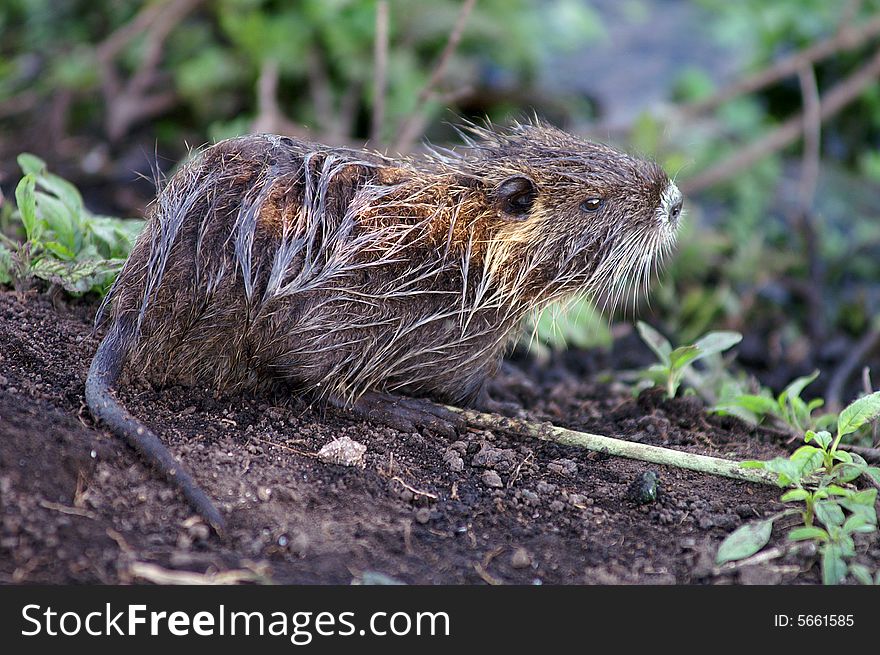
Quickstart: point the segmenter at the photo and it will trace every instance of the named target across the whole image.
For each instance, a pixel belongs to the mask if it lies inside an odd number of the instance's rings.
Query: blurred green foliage
[[[373,105],[373,55],[376,6],[375,0],[218,0],[202,3],[171,31],[162,51],[159,82],[173,89],[178,99],[173,111],[162,115],[153,127],[160,140],[177,146],[184,137],[216,138],[245,131],[256,111],[255,86],[263,63],[277,61],[280,77],[280,106],[294,123],[310,126],[317,134],[332,132],[342,137],[367,138],[368,115]],[[119,0],[9,0],[0,6],[0,103],[27,90],[46,96],[67,89],[78,99],[68,128],[72,133],[101,124],[104,107],[94,99],[101,84],[95,46],[128,23],[146,7],[157,3]],[[524,0],[479,0],[443,79],[442,92],[491,84],[493,78],[511,78],[520,86],[533,79],[543,56],[584,43],[599,34],[599,20],[589,6],[577,0],[552,0],[538,4]],[[403,118],[412,112],[418,96],[446,42],[463,2],[457,0],[410,1],[390,0],[388,82],[384,137],[392,137]],[[144,63],[148,38],[144,34],[130,42],[115,63],[124,74],[134,75]],[[436,115],[446,107],[435,100],[428,109]],[[556,36],[551,40],[542,37],[548,31]]]

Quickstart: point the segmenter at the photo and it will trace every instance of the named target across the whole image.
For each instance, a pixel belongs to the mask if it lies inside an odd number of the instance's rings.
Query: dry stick
[[[799,83],[803,102],[803,148],[798,195],[798,203],[796,221],[800,223],[804,237],[809,276],[811,283],[807,287],[806,299],[812,319],[809,323],[809,337],[813,346],[817,347],[825,337],[824,306],[824,288],[821,259],[818,252],[817,239],[818,232],[813,207],[820,167],[821,133],[821,101],[812,64],[805,64],[798,72]]]
[[[866,395],[870,395],[873,391],[873,387],[871,379],[870,370],[870,366],[864,366],[862,370],[862,377],[863,393]],[[872,444],[874,449],[878,449],[878,453],[880,453],[879,445],[880,447],[880,423],[874,420],[872,427]],[[0,197],[0,202],[2,202],[2,197]]]
[[[449,407],[447,408],[463,416],[469,425],[484,429],[497,430],[538,439],[628,458],[756,483],[777,485],[776,476],[762,469],[743,468],[739,462],[713,457],[683,452],[661,447],[626,441],[609,437],[557,427],[547,422],[541,423]]]
[[[874,327],[859,340],[834,372],[829,382],[826,395],[828,409],[832,412],[838,412],[842,407],[841,401],[845,384],[860,362],[864,361],[874,348],[880,344],[880,327]]]
[[[430,77],[418,95],[415,107],[400,127],[393,149],[399,152],[408,151],[419,134],[422,124],[419,119],[429,98],[431,98],[435,88],[440,81],[451,58],[462,36],[468,18],[477,0],[465,0],[460,11],[452,31]]]
[[[202,0],[170,0],[149,5],[143,9],[127,24],[117,30],[96,47],[97,62],[101,70],[102,90],[106,105],[105,130],[112,142],[122,137],[134,123],[159,114],[173,106],[177,96],[173,90],[150,90],[160,78],[158,70],[166,39],[186,15],[195,9]],[[123,83],[114,63],[115,59],[124,48],[143,33],[145,40],[144,54],[136,71]]]
[[[804,143],[799,191],[799,199],[802,211],[806,214],[811,214],[819,172],[821,140],[821,99],[819,94],[813,67],[809,64],[805,64],[798,72],[798,76],[804,109],[803,116],[803,131]]]
[[[802,133],[803,118],[800,114],[785,121],[782,125],[759,140],[750,144],[726,159],[698,175],[686,180],[680,185],[685,193],[695,193],[726,179],[766,156],[795,142]],[[820,104],[820,117],[822,121],[829,119],[854,100],[880,75],[880,50],[878,50],[870,61],[834,87],[825,95]]]
[[[371,135],[373,147],[378,147],[382,142],[382,133],[385,117],[386,85],[388,45],[389,38],[388,33],[388,5],[387,0],[380,0],[376,7],[376,19],[374,53],[374,96]]]
[[[680,108],[682,117],[691,117],[714,109],[725,102],[737,96],[753,92],[795,74],[806,66],[810,66],[842,50],[851,50],[863,44],[875,36],[880,35],[880,13],[860,26],[845,25],[832,37],[796,53],[755,74],[725,88],[709,98],[691,103]]]
[[[255,133],[271,133],[293,136],[306,137],[306,132],[287,118],[279,106],[277,98],[277,92],[279,80],[279,69],[278,62],[272,58],[266,58],[262,63],[256,87],[257,113],[250,126],[250,132]]]

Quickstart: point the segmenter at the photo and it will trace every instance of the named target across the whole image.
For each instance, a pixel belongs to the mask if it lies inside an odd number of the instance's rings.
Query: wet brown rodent
[[[86,393],[90,409],[178,485],[198,512],[219,530],[223,517],[157,438],[118,403],[112,390],[125,365],[134,375],[231,391],[275,385],[408,431],[422,426],[445,433],[461,419],[429,401],[485,407],[489,401],[482,389],[526,315],[552,301],[580,291],[613,298],[634,285],[646,285],[657,258],[672,245],[681,211],[681,193],[656,164],[632,158],[606,146],[587,142],[544,124],[522,124],[503,131],[469,126],[469,142],[462,153],[436,152],[422,159],[392,160],[370,152],[329,148],[272,135],[254,135],[224,141],[203,151],[169,180],[151,208],[149,220],[97,319],[111,324],[89,371]]]

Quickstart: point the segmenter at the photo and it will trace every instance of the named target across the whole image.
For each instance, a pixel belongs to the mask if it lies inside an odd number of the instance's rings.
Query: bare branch
[[[419,128],[420,123],[419,118],[423,113],[428,100],[432,97],[435,88],[442,78],[449,62],[460,41],[469,16],[477,0],[465,0],[463,4],[451,33],[430,77],[418,95],[415,107],[400,127],[394,149],[399,152],[404,152],[411,149],[412,144],[421,132]]]
[[[162,76],[159,70],[164,44],[168,36],[179,24],[202,0],[167,0],[147,5],[128,23],[117,30],[96,47],[96,55],[101,72],[102,90],[106,107],[105,130],[110,141],[118,141],[136,123],[162,113],[171,107],[177,99],[170,90],[161,89]],[[138,68],[130,78],[123,81],[115,65],[115,60],[123,49],[142,35],[146,40],[145,53]],[[151,93],[150,89],[158,86],[160,90]]]
[[[814,71],[812,65],[806,64],[798,73],[804,109],[803,114],[803,137],[804,141],[799,192],[799,198],[801,209],[806,215],[811,213],[819,173],[821,141],[821,101],[818,90]]]
[[[756,91],[788,77],[795,75],[806,66],[810,66],[840,51],[855,49],[880,34],[880,13],[860,25],[845,24],[833,37],[809,47],[781,60],[751,76],[743,79],[721,90],[711,97],[682,106],[679,110],[685,119],[714,109],[725,102],[735,97]]]
[[[334,114],[332,86],[322,53],[318,50],[316,46],[308,51],[308,71],[309,87],[317,124],[320,131],[324,133],[332,132],[332,118]]]
[[[371,137],[374,147],[378,147],[382,142],[382,133],[385,117],[386,87],[389,34],[388,33],[389,21],[387,0],[379,0],[376,7],[376,20],[374,50],[374,94]]]
[[[802,135],[804,119],[801,114],[789,119],[777,128],[762,138],[748,145],[724,160],[700,174],[684,181],[681,186],[686,193],[695,193],[722,181],[750,166],[759,160],[795,142]],[[819,114],[822,121],[826,121],[858,97],[880,74],[880,50],[878,50],[870,61],[833,87],[821,100]]]
[[[875,327],[863,335],[834,372],[828,386],[826,394],[828,411],[837,412],[843,407],[842,398],[845,385],[858,365],[863,362],[880,343],[880,327]]]
[[[251,133],[264,133],[283,134],[293,136],[305,136],[305,131],[294,124],[285,116],[278,105],[277,98],[277,91],[279,79],[279,69],[277,61],[270,58],[263,61],[260,74],[257,83],[257,114],[250,128]]]

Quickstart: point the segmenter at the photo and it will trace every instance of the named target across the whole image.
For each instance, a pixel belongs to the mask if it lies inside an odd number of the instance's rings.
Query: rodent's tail
[[[225,521],[210,499],[198,486],[191,476],[173,457],[156,435],[128,412],[117,400],[114,390],[127,356],[128,348],[120,323],[116,320],[101,343],[92,361],[85,385],[86,401],[94,417],[105,423],[114,433],[123,438],[150,464],[154,467],[179,489],[196,512],[209,523],[218,534],[222,535],[225,528]]]

